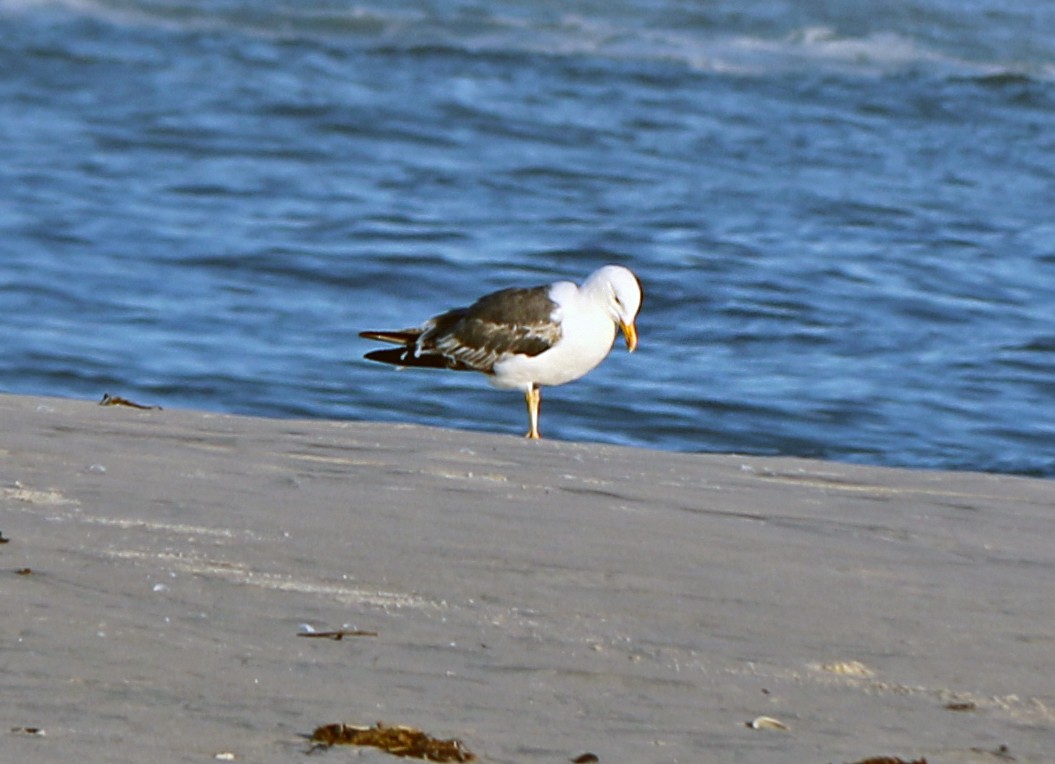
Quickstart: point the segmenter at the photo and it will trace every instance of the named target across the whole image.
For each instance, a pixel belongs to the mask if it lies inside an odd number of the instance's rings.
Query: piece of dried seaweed
[[[355,745],[376,747],[396,756],[418,758],[438,762],[471,762],[477,758],[459,739],[439,740],[416,728],[400,725],[387,725],[379,721],[374,727],[363,727],[339,723],[320,726],[314,730],[310,740],[318,746],[329,747],[335,745]]]
[[[336,641],[340,641],[345,637],[376,637],[379,635],[377,631],[340,629],[340,630],[317,632],[313,631],[309,632],[298,632],[297,637],[330,639]]]
[[[157,405],[146,405],[140,404],[119,396],[113,396],[108,393],[104,393],[98,405],[103,406],[124,406],[142,410],[161,410],[162,407]]]
[[[35,727],[14,727],[10,729],[12,734],[21,735],[28,735],[38,737],[43,737],[47,734],[43,728]]]

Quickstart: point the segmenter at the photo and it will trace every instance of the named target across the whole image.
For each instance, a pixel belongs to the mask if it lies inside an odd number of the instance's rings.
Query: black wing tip
[[[394,365],[403,366],[408,365],[404,359],[408,351],[404,348],[389,348],[376,350],[366,353],[363,357],[368,360]]]
[[[400,344],[408,344],[414,341],[420,333],[409,330],[368,330],[359,332],[358,336],[365,339]]]
[[[405,368],[431,368],[457,370],[474,370],[457,361],[439,354],[425,354],[415,355],[412,348],[402,347],[373,350],[365,354],[364,359]]]

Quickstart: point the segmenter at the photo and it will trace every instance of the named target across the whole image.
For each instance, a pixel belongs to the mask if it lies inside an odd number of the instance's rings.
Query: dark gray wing
[[[433,317],[420,328],[388,332],[382,331],[360,332],[365,338],[396,343],[401,347],[372,351],[364,356],[368,359],[400,366],[441,368],[491,373],[495,364],[514,355],[536,356],[552,347],[561,337],[560,324],[553,319],[558,306],[549,297],[549,285],[531,288],[510,288],[487,295],[467,308],[458,308]]]
[[[421,344],[457,361],[467,367],[488,373],[492,371],[495,364],[514,355],[536,356],[551,348],[561,338],[561,326],[554,318],[558,306],[549,297],[549,285],[531,288],[510,288],[487,295],[473,304],[453,321],[445,314],[434,319],[435,325],[422,335]]]

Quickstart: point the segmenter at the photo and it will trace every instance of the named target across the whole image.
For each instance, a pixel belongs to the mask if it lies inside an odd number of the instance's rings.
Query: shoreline
[[[1055,487],[1049,480],[990,474],[893,469],[787,458],[687,454],[390,424],[265,419],[177,410],[141,410],[72,400],[1,395],[0,484],[0,576],[6,615],[0,623],[7,687],[1,710],[0,751],[17,761],[135,762],[149,750],[162,761],[206,761],[229,752],[236,761],[285,762],[307,750],[304,734],[331,723],[412,725],[440,738],[458,738],[484,762],[562,762],[591,751],[602,762],[853,762],[880,755],[940,762],[1046,761],[1055,722],[1055,695],[1048,676],[1055,609],[1049,582]],[[371,634],[339,640],[297,638],[303,633],[346,629]],[[746,726],[760,715],[779,719],[789,731]],[[381,751],[362,749],[372,761],[396,761]]]

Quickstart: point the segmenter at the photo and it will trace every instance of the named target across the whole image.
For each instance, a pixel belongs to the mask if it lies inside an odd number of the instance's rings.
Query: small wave
[[[978,84],[995,88],[1003,88],[1009,86],[1018,86],[1032,84],[1035,80],[1031,76],[1023,72],[1013,71],[996,71],[967,79]]]
[[[542,9],[500,13],[487,9],[446,13],[414,8],[395,8],[384,3],[347,5],[318,2],[295,4],[260,3],[237,0],[210,3],[197,0],[0,0],[0,14],[55,10],[92,17],[114,24],[166,28],[197,32],[226,32],[259,38],[316,40],[377,50],[433,54],[438,51],[497,56],[523,55],[671,64],[699,72],[753,76],[820,71],[873,76],[918,71],[969,79],[997,87],[1025,78],[1055,79],[1055,66],[1049,61],[978,61],[943,50],[924,40],[925,30],[880,29],[853,35],[823,24],[805,24],[783,30],[740,29],[712,24],[679,26],[675,18],[632,10],[604,15],[554,14]]]
[[[0,14],[28,14],[36,12],[59,11],[118,25],[157,28],[193,32],[227,32],[260,38],[284,39],[289,37],[338,38],[370,38],[391,33],[413,20],[415,16],[384,10],[375,11],[361,7],[329,9],[324,7],[271,5],[259,3],[196,3],[190,0],[139,2],[132,0],[0,0]]]
[[[1035,71],[1025,71],[1014,69],[995,70],[972,76],[953,78],[953,81],[977,87],[984,90],[1005,95],[1011,102],[1023,107],[1050,108],[1053,102],[1053,95],[1049,85],[1055,81],[1055,66],[1046,68],[1039,68]]]

